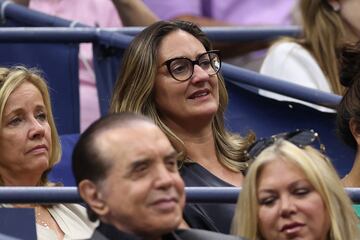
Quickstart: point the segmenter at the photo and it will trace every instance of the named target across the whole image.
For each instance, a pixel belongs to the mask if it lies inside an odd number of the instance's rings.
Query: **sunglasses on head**
[[[268,138],[262,138],[253,143],[246,152],[246,156],[251,160],[255,159],[262,151],[273,144],[279,139],[283,139],[288,141],[300,148],[304,148],[306,146],[312,145],[316,140],[319,144],[319,149],[321,153],[325,154],[325,147],[320,141],[319,134],[312,129],[308,130],[302,130],[298,129],[292,132],[287,132],[274,135]]]

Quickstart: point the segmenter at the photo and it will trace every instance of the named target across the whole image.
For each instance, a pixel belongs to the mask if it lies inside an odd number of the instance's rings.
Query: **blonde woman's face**
[[[6,185],[36,185],[44,171],[48,169],[51,152],[51,129],[48,121],[46,109],[41,93],[32,83],[26,82],[15,89],[10,95],[5,106],[2,118],[2,124],[0,128],[0,173]]]
[[[155,101],[158,109],[165,122],[177,122],[183,124],[192,124],[213,118],[218,109],[219,103],[219,98],[218,79],[217,75],[210,75],[197,64],[194,65],[193,75],[187,81],[178,81],[173,78],[169,72],[166,65],[163,65],[167,60],[177,58],[185,57],[193,61],[198,59],[206,50],[200,41],[190,34],[182,30],[178,30],[171,33],[163,39],[159,47],[158,63],[159,69],[155,81]],[[175,65],[176,71],[180,67]]]
[[[267,240],[303,239],[310,240],[325,240],[330,227],[329,217],[322,199],[320,195],[313,187],[306,178],[302,171],[296,166],[281,159],[277,159],[269,162],[264,167],[259,177],[257,193],[257,198],[259,206],[258,214],[259,226],[261,235]]]

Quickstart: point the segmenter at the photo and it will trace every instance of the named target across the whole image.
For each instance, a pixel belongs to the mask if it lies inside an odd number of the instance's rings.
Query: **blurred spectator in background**
[[[264,74],[288,81],[297,84],[331,93],[343,95],[343,88],[340,83],[339,56],[342,47],[347,43],[354,43],[359,40],[360,34],[360,16],[358,13],[360,10],[360,1],[356,0],[301,0],[299,5],[301,14],[303,31],[303,37],[298,39],[283,39],[273,45],[270,49],[261,68],[260,72]],[[289,98],[276,94],[260,91],[263,95],[281,100],[287,100],[294,101],[294,99]]]
[[[14,0],[14,2],[27,6],[32,9],[52,15],[95,27],[121,27],[122,23],[119,16],[120,16],[126,25],[145,25],[158,20],[147,7],[143,4],[142,0],[86,0],[82,1],[74,0]],[[92,122],[100,116],[100,112],[93,65],[92,43],[84,43],[80,44],[79,59],[80,98],[80,114],[81,130],[84,130]]]
[[[155,0],[144,0],[145,4],[162,20],[185,20],[193,22],[200,26],[259,26],[288,25],[293,23],[293,15],[292,17],[293,8],[296,6],[297,0],[214,0],[173,0],[169,1]],[[215,47],[221,50],[224,60],[256,71],[260,68],[263,58],[263,53],[245,55],[240,59],[238,56],[257,50],[267,48],[269,43],[266,41],[253,41],[244,43],[215,43]]]
[[[343,51],[342,56],[341,82],[343,86],[347,87],[346,91],[337,109],[337,130],[338,134],[346,144],[356,151],[356,156],[352,168],[346,176],[342,179],[343,183],[346,187],[360,187],[360,42],[356,45],[352,45],[346,46]],[[360,212],[360,206],[359,208],[359,214]]]

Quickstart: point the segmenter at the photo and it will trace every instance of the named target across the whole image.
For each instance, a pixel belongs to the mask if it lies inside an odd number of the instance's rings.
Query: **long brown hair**
[[[167,136],[177,150],[184,153],[184,161],[186,158],[186,151],[183,141],[169,128],[164,123],[161,119],[155,104],[153,93],[154,83],[157,72],[157,54],[158,48],[163,38],[167,35],[177,30],[182,30],[188,32],[200,41],[207,51],[212,49],[212,44],[206,36],[197,25],[184,21],[160,21],[148,27],[135,37],[126,51],[124,56],[120,75],[116,83],[111,101],[110,112],[119,112],[130,111],[140,113],[150,117],[162,130]],[[248,135],[245,139],[236,134],[231,133],[226,130],[224,124],[224,113],[228,103],[228,96],[224,80],[220,74],[218,74],[219,84],[219,107],[212,123],[212,128],[214,136],[216,149],[220,162],[233,171],[239,171],[247,169],[247,165],[244,151],[254,138],[253,134]]]

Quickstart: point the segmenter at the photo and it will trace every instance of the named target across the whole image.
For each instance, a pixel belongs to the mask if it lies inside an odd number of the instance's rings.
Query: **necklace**
[[[40,205],[39,207],[35,207],[35,215],[36,223],[46,228],[46,229],[50,229],[49,224],[43,219],[43,215],[41,214],[42,208]],[[46,210],[45,208],[44,210]]]

